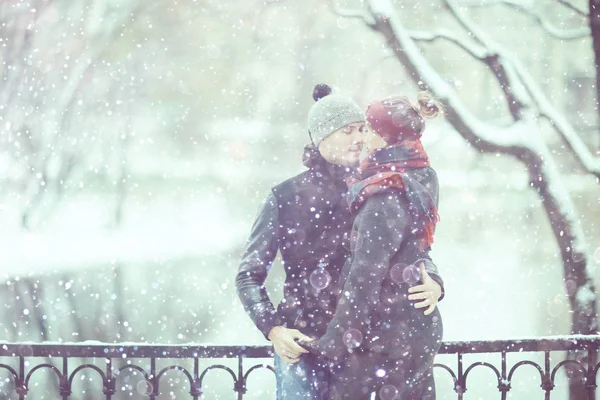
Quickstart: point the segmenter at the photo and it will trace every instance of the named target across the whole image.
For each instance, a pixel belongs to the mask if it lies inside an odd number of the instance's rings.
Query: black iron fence
[[[125,370],[134,371],[140,375],[144,397],[155,400],[161,393],[161,380],[168,371],[177,371],[189,393],[188,399],[212,398],[204,395],[206,376],[209,371],[219,369],[230,375],[233,390],[238,399],[243,399],[247,389],[246,385],[251,374],[258,369],[274,369],[267,363],[256,363],[256,359],[267,359],[272,357],[272,348],[268,346],[238,346],[119,344],[89,343],[70,344],[58,343],[0,343],[0,371],[9,376],[4,380],[11,389],[5,389],[5,397],[22,399],[30,398],[31,381],[36,372],[45,369],[55,376],[53,390],[64,400],[73,398],[73,381],[86,370],[102,382],[101,393],[87,393],[85,398],[96,399],[101,397],[110,400],[115,398],[121,373]],[[513,383],[513,377],[517,369],[529,365],[539,372],[539,383],[546,399],[550,399],[557,375],[563,369],[568,369],[578,374],[585,386],[588,400],[595,399],[596,385],[596,376],[600,363],[596,363],[596,353],[600,344],[600,336],[567,336],[517,340],[445,342],[439,353],[456,356],[456,362],[453,366],[437,363],[435,367],[450,375],[458,398],[462,400],[467,387],[469,376],[475,368],[487,368],[494,372],[498,393],[493,398],[506,399]],[[465,355],[488,353],[499,358],[499,367],[485,361],[465,362]],[[531,360],[522,360],[511,364],[506,360],[509,353],[537,354],[544,362],[540,363]],[[562,361],[552,362],[551,352],[578,351],[582,357],[577,360],[560,357]],[[215,364],[200,369],[200,360],[235,359],[237,367]],[[158,360],[180,360],[181,362],[157,369]],[[145,368],[139,365],[141,361],[146,362]]]

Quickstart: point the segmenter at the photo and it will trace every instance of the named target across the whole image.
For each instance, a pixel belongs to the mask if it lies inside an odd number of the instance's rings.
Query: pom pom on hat
[[[322,98],[331,94],[333,92],[332,91],[331,87],[326,84],[318,84],[314,87],[313,92],[313,96],[312,96],[315,102],[320,100]]]

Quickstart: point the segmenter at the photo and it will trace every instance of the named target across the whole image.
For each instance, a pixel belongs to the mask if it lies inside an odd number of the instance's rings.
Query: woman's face
[[[364,129],[365,133],[363,142],[364,146],[369,154],[376,150],[388,146],[384,139],[380,136],[367,124]]]
[[[361,151],[362,150],[364,122],[355,122],[347,125],[339,129],[321,141],[318,146],[319,151],[322,156],[327,162],[348,167],[354,167],[359,164]]]

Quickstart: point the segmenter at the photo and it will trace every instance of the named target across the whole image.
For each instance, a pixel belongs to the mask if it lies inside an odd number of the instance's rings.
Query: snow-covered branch
[[[446,6],[457,20],[473,38],[489,52],[494,55],[494,59],[489,57],[486,59],[487,63],[497,80],[505,95],[507,105],[514,120],[519,120],[522,116],[522,112],[530,100],[527,93],[523,89],[522,85],[517,83],[518,78],[510,63],[505,61],[508,54],[499,52],[500,45],[492,40],[488,35],[468,18],[454,1],[450,0],[445,0]]]
[[[368,12],[362,10],[354,9],[344,9],[340,7],[336,4],[336,0],[328,0],[329,7],[333,13],[341,17],[350,18],[355,18],[363,20],[368,27],[374,27],[375,23],[371,16]]]
[[[503,62],[504,55],[497,51],[497,47],[491,39],[462,13],[456,5],[449,0],[446,0],[448,7],[454,15],[457,20],[463,25],[474,39],[482,46],[483,50],[478,50],[475,54],[482,52],[486,52],[485,57],[478,58],[485,62],[493,73],[497,80],[505,95],[507,105],[514,120],[519,120],[524,107],[529,101],[527,93],[522,90],[522,86],[516,83],[517,78],[514,70],[509,63]],[[468,45],[468,52],[472,54],[470,50],[474,51],[475,47],[472,45]]]
[[[595,156],[579,135],[575,130],[572,125],[550,101],[535,80],[526,69],[522,62],[515,57],[510,60],[514,68],[525,88],[533,100],[535,107],[539,110],[539,114],[549,120],[585,170],[599,178],[600,178],[600,158]]]
[[[464,104],[457,93],[439,74],[422,54],[415,42],[411,37],[410,32],[403,26],[396,13],[390,14],[381,14],[381,10],[390,9],[382,3],[389,3],[389,0],[370,0],[377,5],[371,8],[377,21],[377,27],[388,39],[390,46],[394,51],[398,59],[410,70],[410,74],[415,82],[423,82],[424,86],[432,92],[445,103],[449,116],[465,128],[458,130],[468,141],[481,151],[490,152],[503,152],[511,148],[518,148],[525,145],[524,138],[520,132],[524,125],[524,121],[517,121],[508,128],[499,127],[485,123],[475,116]]]
[[[559,3],[570,9],[580,15],[587,18],[588,16],[589,18],[589,14],[583,10],[580,9],[576,6],[571,3],[567,0],[557,0]]]
[[[478,7],[501,6],[506,6],[520,12],[528,15],[538,22],[550,36],[562,40],[574,40],[589,37],[591,33],[589,27],[585,27],[573,29],[561,29],[554,26],[540,10],[530,3],[523,2],[522,0],[496,0],[492,1],[461,1],[458,6]]]
[[[490,43],[488,35],[475,24],[467,18],[464,14],[460,9],[460,6],[451,0],[444,0],[447,8],[463,28],[472,35],[475,40],[476,40],[490,51],[494,51],[495,50],[488,47]]]
[[[491,126],[473,115],[461,100],[456,92],[441,76],[421,53],[389,0],[370,0],[371,10],[377,23],[375,29],[383,35],[398,59],[407,69],[412,80],[421,87],[429,90],[446,104],[448,119],[460,134],[474,147],[483,152],[495,152],[514,156],[525,164],[529,172],[530,184],[538,193],[542,201],[561,254],[565,282],[573,282],[575,287],[567,290],[573,312],[572,332],[586,334],[597,332],[596,309],[596,298],[587,269],[588,256],[586,243],[572,199],[563,182],[556,162],[542,135],[533,104],[525,102],[523,111],[519,119],[508,128]],[[510,61],[498,59],[507,63],[510,81],[516,83],[523,77]],[[502,47],[493,45],[484,34],[476,37],[489,51],[496,51],[502,56]],[[587,296],[584,304],[576,300],[578,293],[585,292],[589,287],[593,296]],[[471,22],[458,12],[456,17],[462,20],[463,26],[469,26]],[[519,91],[519,96],[523,95],[523,91]]]
[[[442,30],[432,31],[420,31],[410,30],[409,34],[412,39],[418,42],[432,42],[441,39],[448,41],[463,49],[473,57],[478,60],[484,60],[492,55],[484,48],[480,46],[474,45],[466,41],[459,38],[451,32]]]
[[[591,151],[576,132],[572,126],[550,102],[534,79],[527,71],[521,61],[498,43],[493,41],[490,37],[465,16],[453,0],[445,0],[450,10],[460,23],[489,51],[493,51],[499,55],[498,62],[504,65],[504,69],[513,73],[507,76],[509,87],[517,100],[525,104],[532,102],[532,105],[536,107],[540,114],[549,119],[563,139],[572,150],[576,158],[585,170],[600,178],[600,159],[593,155]],[[509,107],[513,100],[509,100]],[[505,79],[499,77],[499,81]],[[495,73],[498,71],[492,68]]]
[[[523,5],[530,6],[535,3],[535,0],[472,0],[461,0],[460,5],[468,7],[485,7],[497,5],[501,4],[514,5]],[[589,17],[589,14],[585,11],[579,8],[567,0],[557,0],[557,2],[563,5],[573,11],[577,14],[583,17]]]
[[[499,54],[490,52],[484,47],[471,43],[467,40],[461,39],[449,32],[442,31],[428,32],[421,32],[409,31],[410,37],[416,41],[434,41],[438,39],[444,39],[463,49],[475,59],[484,62],[494,74],[498,82],[505,94],[508,107],[514,120],[521,120],[521,112],[527,99],[523,96],[517,95],[521,87],[514,83],[515,79],[515,75],[514,70],[501,61]]]

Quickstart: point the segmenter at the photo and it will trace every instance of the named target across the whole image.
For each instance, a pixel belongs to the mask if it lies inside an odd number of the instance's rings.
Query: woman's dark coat
[[[359,210],[354,222],[352,234],[353,241],[351,258],[346,262],[342,272],[341,283],[343,290],[337,308],[324,336],[308,347],[312,352],[327,360],[334,370],[331,394],[331,399],[370,399],[370,393],[376,392],[380,398],[393,398],[397,400],[429,400],[435,398],[435,388],[432,375],[433,358],[440,348],[442,337],[442,320],[437,307],[432,314],[425,316],[424,309],[414,309],[414,301],[407,300],[408,288],[420,283],[418,268],[414,263],[424,255],[420,251],[422,223],[415,215],[405,195],[396,189],[370,197]],[[427,167],[407,171],[408,176],[420,183],[420,190],[426,190],[438,206],[438,180],[434,170]],[[436,269],[426,265],[430,276],[443,287],[443,283]]]

